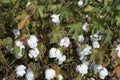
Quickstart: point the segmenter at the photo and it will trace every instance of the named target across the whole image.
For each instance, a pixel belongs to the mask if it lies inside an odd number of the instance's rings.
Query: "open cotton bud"
[[[27,70],[26,77],[25,75],[26,80],[34,80],[34,75],[32,71],[33,70]]]
[[[105,67],[101,69],[99,73],[99,77],[102,79],[104,79],[107,75],[108,77],[108,71]]]
[[[60,74],[57,75],[58,80],[63,80],[63,76]]]
[[[66,59],[66,56],[64,55],[60,55],[62,56],[59,56],[58,60],[58,64],[62,64]]]
[[[51,48],[49,52],[49,57],[51,58],[55,58],[59,56],[60,54],[61,56],[61,53],[59,49],[55,48]]]
[[[54,69],[50,68],[46,70],[45,71],[45,79],[49,80],[53,79],[56,75],[56,73]]]
[[[83,6],[84,2],[83,4],[83,0],[79,0],[78,3],[79,6]]]
[[[82,43],[84,40],[84,36],[82,34],[78,36],[78,42]]]
[[[100,70],[104,67],[100,64],[96,65],[98,64],[94,64],[92,68],[94,73],[95,74],[99,72],[100,72]]]
[[[82,29],[86,32],[88,32],[88,28],[87,27],[88,23],[86,22],[87,23],[83,24]]]
[[[16,47],[17,45],[20,49],[19,53],[16,55],[16,58],[19,59],[22,57],[22,49],[24,49],[25,48],[22,41],[17,40],[15,41]]]
[[[39,54],[39,52],[38,48],[34,48],[30,50],[29,49],[29,54],[28,54],[30,58],[32,58],[36,59]]]
[[[16,39],[20,34],[20,30],[18,29],[13,29],[13,33],[15,36]]]
[[[23,65],[18,65],[20,66],[17,66],[15,70],[17,75],[17,77],[23,77],[26,73],[25,69],[27,68]]]
[[[98,41],[93,41],[92,44],[93,48],[100,48],[100,45]]]
[[[60,19],[59,18],[60,14],[56,15],[58,14],[53,14],[52,16],[51,14],[52,22],[58,24],[60,23]]]
[[[37,45],[38,40],[36,36],[35,35],[31,35],[29,39],[27,41],[28,46],[31,48],[35,48]]]
[[[85,57],[83,56],[86,56],[92,53],[90,50],[92,49],[92,47],[88,45],[86,45],[86,47],[82,50],[78,47],[77,49],[77,53],[81,60]]]
[[[101,40],[102,36],[103,35],[99,35],[100,30],[99,32],[98,30],[95,34],[90,36],[90,39],[93,43],[93,41],[97,41]]]
[[[84,64],[80,64],[82,65],[77,65],[76,70],[76,71],[81,73],[82,75],[83,77],[83,75],[88,73],[88,65]]]
[[[70,41],[68,37],[64,37],[63,40],[62,38],[59,44],[61,46],[68,47],[70,45]]]

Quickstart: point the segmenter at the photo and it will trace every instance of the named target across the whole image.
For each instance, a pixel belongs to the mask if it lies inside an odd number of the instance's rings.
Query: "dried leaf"
[[[113,75],[114,74],[118,77],[120,78],[120,66],[116,66],[113,71]]]
[[[20,21],[20,23],[18,25],[18,29],[23,29],[25,26],[29,21],[30,15],[26,15],[24,19]]]

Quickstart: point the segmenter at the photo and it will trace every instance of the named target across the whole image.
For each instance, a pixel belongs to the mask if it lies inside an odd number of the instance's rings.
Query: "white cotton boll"
[[[37,45],[38,40],[36,36],[35,35],[31,35],[29,39],[27,41],[28,46],[31,48],[35,48]]]
[[[60,14],[56,15],[58,14],[53,14],[52,16],[51,14],[52,22],[58,24],[60,23],[60,19],[59,18]]]
[[[101,40],[102,36],[103,35],[99,35],[100,30],[99,32],[98,30],[95,34],[90,36],[90,40],[93,41],[97,41]]]
[[[27,70],[26,77],[25,75],[26,80],[34,80],[34,75],[32,71],[31,70]]]
[[[58,57],[61,53],[59,49],[53,48],[51,48],[49,52],[49,56],[50,58],[54,58]]]
[[[95,74],[99,72],[103,67],[101,64],[96,65],[98,64],[94,64],[92,68],[94,73]]]
[[[100,45],[98,41],[96,41],[92,42],[93,49],[94,48],[100,48]]]
[[[26,71],[25,72],[26,67],[24,65],[20,65],[18,66],[17,66],[15,70],[17,75],[17,77],[21,77],[25,75]]]
[[[13,35],[14,33],[15,37],[18,37],[20,34],[20,30],[18,29],[13,29]]]
[[[107,75],[108,77],[108,71],[105,67],[101,69],[99,73],[99,77],[102,79],[104,79]]]
[[[36,59],[40,52],[39,52],[38,48],[34,48],[30,50],[29,49],[29,54],[28,54],[30,58],[35,58]]]
[[[26,7],[28,7],[31,3],[32,2],[27,2]]]
[[[59,44],[61,46],[68,47],[70,45],[70,41],[68,37],[64,37],[63,40],[62,38]]]
[[[22,41],[16,40],[15,42],[16,46],[20,47],[20,51],[19,52],[16,56],[17,59],[20,59],[22,56],[22,49],[24,49],[25,48]]]
[[[86,32],[88,32],[87,24],[88,26],[87,21],[84,25],[83,23],[82,29]]]
[[[80,64],[82,65],[77,65],[76,70],[76,71],[81,73],[82,75],[83,77],[83,75],[88,73],[88,65],[84,64]]]
[[[54,69],[49,69],[45,70],[45,79],[49,80],[53,79],[56,75],[56,73]]]
[[[83,57],[92,53],[90,50],[92,49],[92,47],[88,45],[86,45],[86,47],[81,51],[78,47],[77,51],[77,55],[78,53],[79,57]]]
[[[79,0],[78,3],[79,6],[83,6],[84,2],[83,4],[83,0]]]
[[[58,60],[58,64],[62,64],[66,59],[66,57],[67,56],[63,55],[59,57]]]
[[[83,41],[84,43],[84,36],[82,34],[78,36],[78,42],[82,43]]]
[[[57,75],[58,80],[63,80],[63,76],[60,74]]]
[[[95,79],[91,77],[91,78],[86,79],[88,80],[95,80]]]

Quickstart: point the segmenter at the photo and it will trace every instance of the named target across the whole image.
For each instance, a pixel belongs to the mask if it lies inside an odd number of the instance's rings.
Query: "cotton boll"
[[[120,43],[119,45],[118,43],[117,48],[114,49],[118,51],[117,55],[118,55],[119,58],[120,56]]]
[[[63,80],[63,76],[60,74],[57,75],[58,80]]]
[[[81,58],[92,53],[90,50],[92,49],[92,47],[88,45],[86,45],[86,47],[82,50],[81,51],[78,47],[77,52],[77,53]]]
[[[49,56],[50,58],[54,58],[58,57],[61,53],[59,49],[53,48],[51,48],[49,52]]]
[[[76,71],[81,73],[82,75],[83,77],[83,75],[88,73],[88,66],[85,64],[80,64],[82,65],[77,65],[76,70]]]
[[[83,6],[84,2],[83,4],[83,0],[79,0],[78,3],[79,6]]]
[[[21,77],[25,75],[26,71],[25,72],[26,67],[24,65],[20,65],[18,66],[17,66],[15,70],[17,75],[17,77]]]
[[[100,48],[100,45],[98,41],[96,41],[92,42],[93,49],[94,48]]]
[[[66,59],[66,56],[65,55],[61,55],[58,59],[58,64],[62,64]]]
[[[59,18],[60,14],[56,15],[58,14],[53,14],[52,16],[51,14],[52,22],[58,24],[60,23],[60,19]]]
[[[45,79],[49,80],[53,79],[56,75],[56,73],[54,69],[49,69],[45,70]]]
[[[13,29],[13,33],[15,36],[16,39],[20,34],[20,30],[18,29]]]
[[[101,64],[96,65],[98,64],[94,64],[92,68],[94,73],[95,74],[99,72],[103,67]]]
[[[26,7],[28,7],[31,3],[32,2],[27,2]]]
[[[70,41],[68,37],[64,37],[63,40],[62,38],[59,44],[61,46],[68,47],[70,45]]]
[[[78,36],[78,42],[82,43],[84,40],[84,36],[82,34]]]
[[[84,25],[83,23],[82,29],[86,32],[88,32],[87,24],[88,26],[87,21]]]
[[[92,42],[101,40],[102,36],[103,35],[99,35],[99,32],[101,31],[96,32],[93,36],[92,34],[90,37],[90,39]]]
[[[28,55],[29,55],[30,58],[35,58],[36,59],[40,52],[39,52],[38,48],[34,48],[30,50]]]
[[[103,79],[108,75],[108,71],[105,67],[101,69],[99,73],[99,77],[102,79]]]
[[[26,77],[25,75],[26,80],[34,80],[34,75],[32,71],[31,70],[27,70]]]
[[[36,36],[35,35],[31,35],[29,39],[27,41],[28,46],[31,48],[35,48],[37,45],[38,40]]]

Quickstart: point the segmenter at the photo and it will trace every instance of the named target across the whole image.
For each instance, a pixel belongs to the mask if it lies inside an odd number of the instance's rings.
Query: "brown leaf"
[[[120,66],[116,66],[113,71],[113,75],[114,74],[118,77],[120,78]]]
[[[113,61],[117,59],[118,58],[117,53],[119,51],[114,50],[113,49],[111,53],[112,61]]]
[[[30,15],[26,15],[24,19],[20,21],[20,23],[18,25],[18,29],[23,29],[29,21]]]

